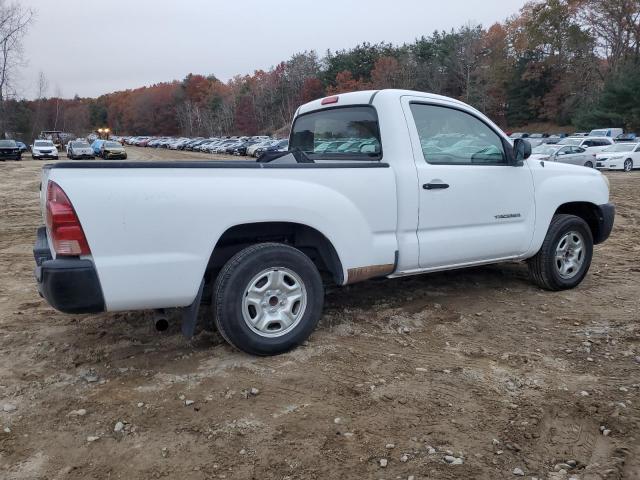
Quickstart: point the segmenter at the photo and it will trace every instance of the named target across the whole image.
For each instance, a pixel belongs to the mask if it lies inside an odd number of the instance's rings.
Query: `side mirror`
[[[514,140],[513,150],[516,163],[517,164],[530,157],[532,152],[532,148],[530,143],[526,140],[518,138]]]

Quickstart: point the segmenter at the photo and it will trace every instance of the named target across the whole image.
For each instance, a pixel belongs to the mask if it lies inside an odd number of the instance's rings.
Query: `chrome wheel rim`
[[[556,247],[555,264],[556,269],[560,277],[564,279],[570,279],[574,277],[579,273],[584,262],[585,254],[585,242],[583,236],[579,233],[575,231],[570,231],[561,237]]]
[[[632,169],[632,161],[630,160],[626,160],[624,164],[624,169],[626,172],[630,172]]]
[[[285,267],[274,267],[263,270],[253,277],[244,289],[242,301],[242,312],[245,323],[253,332],[263,337],[273,338],[285,335],[294,329],[300,322],[305,312],[307,304],[307,292],[304,283],[298,274]]]

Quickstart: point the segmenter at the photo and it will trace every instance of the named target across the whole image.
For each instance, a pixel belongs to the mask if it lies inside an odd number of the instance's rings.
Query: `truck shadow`
[[[522,263],[505,263],[505,264],[476,267],[391,279],[376,279],[344,287],[332,287],[327,289],[325,307],[328,311],[348,308],[368,308],[377,304],[383,304],[391,308],[400,308],[420,298],[429,299],[439,303],[458,302],[475,297],[491,297],[499,290],[508,289],[513,292],[532,291],[537,288],[530,282],[526,265]]]

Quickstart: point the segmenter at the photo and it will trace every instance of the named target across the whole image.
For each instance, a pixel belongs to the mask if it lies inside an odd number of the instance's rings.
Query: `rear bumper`
[[[609,203],[600,205],[597,208],[598,229],[597,233],[594,237],[594,244],[598,244],[604,242],[609,237],[613,227],[615,216],[615,208],[614,204]]]
[[[94,264],[91,260],[70,257],[53,259],[47,242],[45,226],[37,229],[36,241],[33,251],[36,264],[35,275],[40,295],[55,309],[65,313],[90,313],[101,312],[105,310],[104,301],[100,284]]]

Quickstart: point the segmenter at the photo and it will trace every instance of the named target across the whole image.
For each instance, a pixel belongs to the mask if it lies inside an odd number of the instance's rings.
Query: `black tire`
[[[276,243],[262,243],[245,248],[229,260],[219,273],[213,289],[213,309],[215,325],[223,338],[233,346],[249,354],[266,356],[283,353],[304,342],[312,333],[321,317],[324,299],[324,291],[320,274],[311,259],[299,250],[287,245]],[[271,267],[275,269],[279,267],[288,269],[293,272],[301,279],[306,291],[306,307],[302,313],[299,321],[291,329],[280,336],[268,337],[259,334],[250,328],[243,314],[243,303],[246,290],[256,275]]]
[[[574,288],[581,283],[588,271],[591,263],[593,252],[593,236],[588,224],[581,218],[573,215],[559,214],[553,217],[541,248],[535,256],[528,260],[529,271],[534,282],[542,289],[556,291]],[[574,272],[572,278],[563,278],[560,274],[556,265],[556,249],[563,237],[571,232],[578,232],[584,241],[584,248],[581,266]]]
[[[593,168],[593,162],[589,161],[588,161],[586,162],[585,162],[584,166],[588,168]]]
[[[633,163],[632,159],[626,159],[624,163],[623,171],[628,173],[632,171],[633,169]]]

